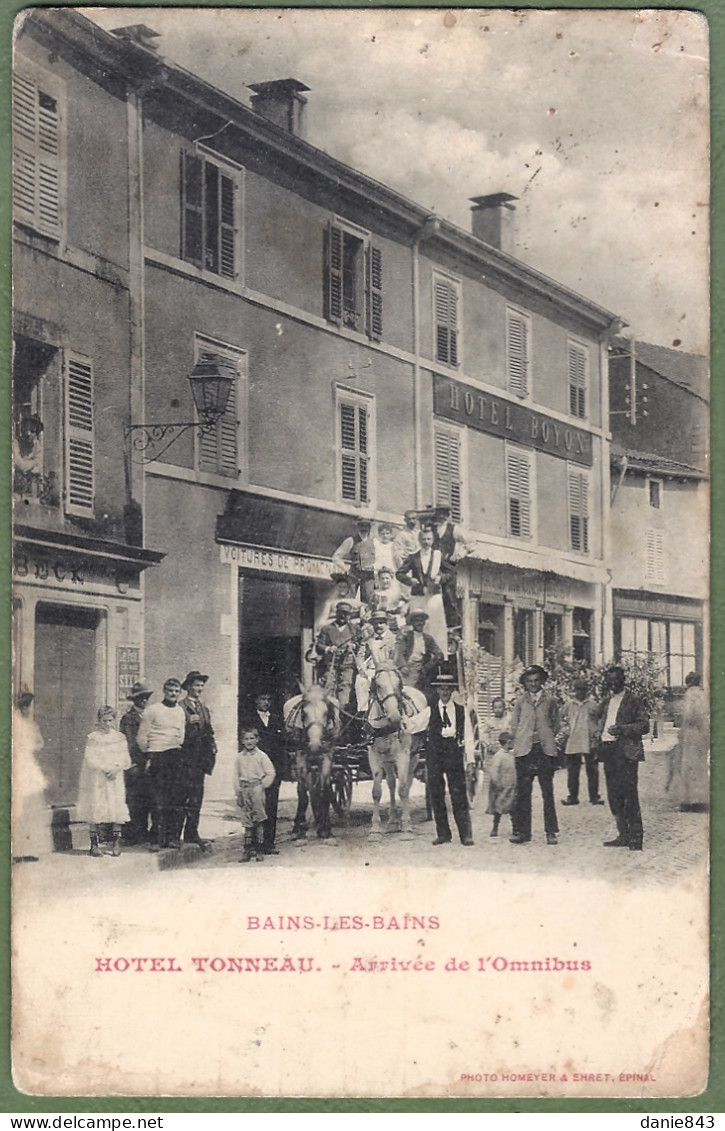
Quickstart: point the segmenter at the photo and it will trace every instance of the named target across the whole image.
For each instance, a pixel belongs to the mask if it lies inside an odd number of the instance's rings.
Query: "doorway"
[[[35,615],[35,673],[34,678],[35,718],[45,742],[38,759],[48,778],[47,799],[52,806],[69,806],[75,804],[87,736],[95,725],[98,702],[97,677],[99,654],[99,627],[104,615],[102,611],[39,602]]]
[[[302,581],[281,580],[239,573],[239,693],[238,702],[240,718],[248,713],[252,698],[261,685],[267,684],[274,691],[275,706],[280,707],[286,699],[298,693],[302,676],[303,628],[313,625],[313,599],[310,584]]]

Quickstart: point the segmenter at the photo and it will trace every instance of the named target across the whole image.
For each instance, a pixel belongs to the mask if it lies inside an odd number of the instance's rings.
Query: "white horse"
[[[389,831],[400,831],[409,836],[413,832],[410,814],[409,794],[417,762],[418,737],[428,726],[430,709],[422,692],[404,685],[400,673],[392,663],[382,663],[371,677],[367,722],[373,733],[372,745],[369,750],[369,760],[373,778],[373,815],[370,836],[376,837],[382,834],[380,811],[383,778],[387,779],[390,795],[390,804],[387,825]],[[400,789],[401,816],[398,822],[396,799],[396,780]]]

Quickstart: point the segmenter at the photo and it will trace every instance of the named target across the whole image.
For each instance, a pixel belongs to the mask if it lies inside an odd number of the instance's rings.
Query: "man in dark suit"
[[[441,674],[431,683],[437,694],[432,704],[426,742],[426,757],[428,785],[436,828],[436,838],[432,843],[436,845],[450,843],[452,838],[445,798],[445,785],[447,780],[453,814],[461,842],[465,846],[473,846],[471,819],[466,787],[464,758],[465,712],[463,706],[452,702],[451,697],[456,687],[456,681],[452,675]]]
[[[183,843],[193,843],[206,850],[210,843],[201,839],[198,828],[206,775],[211,775],[215,764],[217,748],[209,710],[200,699],[209,676],[195,670],[189,672],[181,686],[187,695],[181,704],[185,717],[185,732],[180,754],[179,767],[180,780],[183,784],[184,808]]]
[[[627,847],[631,850],[641,850],[643,846],[643,827],[638,792],[638,764],[645,759],[642,737],[649,732],[649,717],[644,703],[626,688],[626,678],[622,666],[613,665],[607,671],[605,677],[607,692],[601,706],[602,729],[600,755],[604,769],[609,805],[616,822],[618,834],[615,839],[603,843],[608,847]]]
[[[555,698],[544,691],[543,686],[548,677],[547,671],[539,665],[532,665],[524,670],[520,677],[522,691],[513,707],[510,728],[514,738],[513,751],[515,759],[517,786],[516,799],[512,820],[515,830],[510,842],[518,845],[530,842],[532,825],[532,795],[534,778],[538,778],[542,798],[546,840],[548,845],[558,845],[558,823],[553,788],[553,779],[557,761],[556,736],[560,730],[558,705]]]
[[[441,592],[441,584],[442,556],[440,551],[434,548],[434,532],[429,526],[421,530],[419,535],[420,549],[406,559],[396,573],[396,577],[399,582],[409,588],[413,597],[431,596]]]
[[[258,746],[269,758],[275,768],[275,780],[267,789],[265,796],[265,805],[267,817],[263,827],[262,852],[267,855],[279,855],[275,845],[279,794],[282,781],[286,776],[287,764],[284,721],[281,714],[273,709],[271,689],[260,686],[254,699],[254,705],[249,710],[242,721],[241,728],[252,726],[258,730]]]

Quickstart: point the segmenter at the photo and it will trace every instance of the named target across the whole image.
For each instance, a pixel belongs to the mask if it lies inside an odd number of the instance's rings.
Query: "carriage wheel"
[[[349,814],[352,803],[353,777],[349,767],[341,767],[334,770],[330,781],[331,797],[333,809],[338,815],[343,817]]]

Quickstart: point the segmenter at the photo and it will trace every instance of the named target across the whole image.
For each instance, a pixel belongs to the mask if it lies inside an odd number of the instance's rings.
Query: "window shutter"
[[[235,213],[235,207],[236,185],[232,178],[222,174],[220,178],[220,274],[226,277],[234,278],[236,274],[235,255],[236,236]]]
[[[57,234],[61,228],[60,207],[60,117],[58,101],[25,76],[14,74],[13,79],[13,203],[17,217],[52,234]]]
[[[434,286],[434,300],[436,331],[436,360],[452,366],[458,365],[458,295],[455,286],[440,280],[436,280]]]
[[[509,390],[519,396],[524,397],[528,394],[528,323],[525,319],[513,313],[509,312],[507,324],[508,372]]]
[[[325,315],[328,320],[340,325],[342,321],[343,307],[343,230],[330,222],[326,232],[325,263]]]
[[[507,472],[510,534],[516,537],[531,538],[531,530],[530,471],[528,457],[509,451],[507,462]]]
[[[366,264],[366,308],[367,334],[373,340],[377,341],[381,340],[383,331],[382,272],[382,252],[378,247],[370,246],[367,251]]]
[[[577,472],[569,472],[569,502],[571,549],[585,553],[589,553],[588,530],[588,481],[586,476]]]
[[[343,500],[366,504],[369,500],[369,418],[368,409],[363,405],[346,402],[340,402],[341,494]]]
[[[94,501],[94,426],[93,375],[91,363],[70,355],[65,362],[65,502],[67,513],[83,515],[92,514]]]
[[[182,229],[182,259],[201,268],[203,264],[204,227],[203,222],[203,160],[195,154],[182,150],[181,157],[181,182],[182,194],[181,207]]]
[[[452,521],[457,522],[462,520],[461,448],[460,436],[455,432],[440,429],[435,431],[435,505],[450,505]]]
[[[586,350],[572,344],[569,348],[568,358],[569,366],[569,385],[570,415],[584,419],[586,415],[587,358]]]
[[[666,579],[664,557],[664,536],[662,530],[650,529],[646,531],[647,580],[657,583],[664,583]]]
[[[202,433],[199,439],[198,457],[200,470],[232,478],[238,477],[238,430],[237,407],[237,384],[236,379],[231,388],[225,412],[212,429]],[[215,356],[213,351],[202,351],[197,360],[202,360]]]

